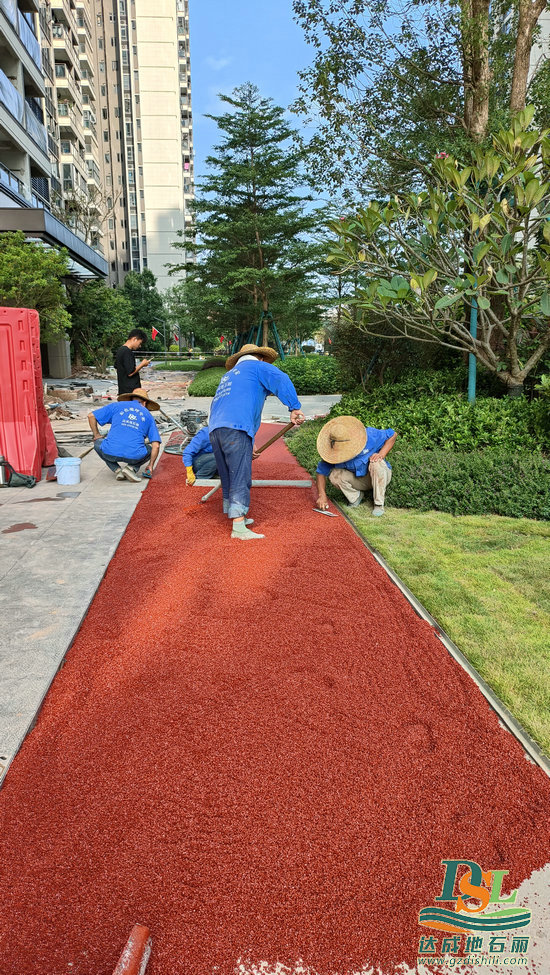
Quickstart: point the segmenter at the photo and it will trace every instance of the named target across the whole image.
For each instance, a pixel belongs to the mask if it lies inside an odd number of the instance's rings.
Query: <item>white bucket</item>
[[[55,459],[57,483],[64,485],[72,485],[80,483],[80,473],[81,459],[69,457],[67,458],[58,458]]]

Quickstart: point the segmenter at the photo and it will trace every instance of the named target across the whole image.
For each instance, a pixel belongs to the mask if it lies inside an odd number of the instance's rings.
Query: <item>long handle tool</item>
[[[280,430],[257,450],[256,453],[258,455],[287,433],[295,424],[291,421]],[[221,481],[219,481],[215,487],[214,487],[200,499],[202,503],[207,501],[221,486]]]

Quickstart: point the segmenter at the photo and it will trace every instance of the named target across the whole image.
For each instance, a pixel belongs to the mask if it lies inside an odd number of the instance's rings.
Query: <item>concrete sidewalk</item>
[[[134,483],[117,481],[93,450],[82,460],[80,485],[65,486],[43,480],[32,489],[22,488],[0,490],[0,580],[0,622],[3,638],[0,645],[0,782],[34,722],[49,688],[74,638],[148,482]],[[163,410],[177,418],[182,408],[209,411],[212,397],[191,397],[174,401],[162,398]],[[328,412],[339,396],[302,396],[302,407],[307,418]],[[288,421],[288,411],[275,397],[268,397],[262,416],[263,422]],[[60,435],[90,431],[84,414],[81,419],[55,425]],[[69,450],[76,456],[85,449],[85,444],[75,443]]]

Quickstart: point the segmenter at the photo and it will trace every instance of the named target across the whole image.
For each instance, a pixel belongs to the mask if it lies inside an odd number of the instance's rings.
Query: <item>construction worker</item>
[[[247,526],[253,523],[253,519],[246,519],[250,502],[251,472],[255,435],[260,426],[262,409],[268,394],[276,395],[290,410],[290,418],[297,426],[305,420],[294,386],[287,375],[272,365],[278,355],[272,348],[246,344],[226,361],[226,374],[222,377],[211,408],[208,430],[222,486],[224,512],[232,521],[231,538],[242,540],[252,540],[265,537],[254,532]]]
[[[326,479],[341,490],[347,499],[350,507],[356,507],[363,501],[365,490],[372,488],[374,505],[372,515],[377,518],[384,514],[385,493],[392,476],[391,467],[385,459],[397,439],[397,434],[392,428],[380,429],[364,426],[360,420],[352,416],[338,416],[324,425],[317,438],[317,451],[322,459],[316,468],[318,497],[317,508],[328,511],[328,502],[326,494]]]
[[[182,455],[187,477],[185,482],[192,487],[197,477],[209,479],[218,477],[218,473],[212,445],[209,438],[208,426],[204,426],[191,440],[184,450]]]
[[[149,478],[153,473],[153,468],[159,453],[161,439],[154,420],[149,411],[160,410],[159,404],[149,398],[148,393],[139,387],[132,392],[120,395],[117,403],[110,403],[88,414],[88,419],[94,439],[94,449],[119,480],[141,481],[139,468],[147,463],[144,473]],[[97,425],[110,424],[110,429],[106,437],[102,437]],[[149,446],[145,442],[145,438],[149,439]]]

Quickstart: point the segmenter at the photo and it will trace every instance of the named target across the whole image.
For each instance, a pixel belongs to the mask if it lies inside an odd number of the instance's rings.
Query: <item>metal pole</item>
[[[474,403],[476,398],[476,358],[473,353],[469,353],[468,372],[468,403]],[[470,316],[470,334],[474,341],[477,337],[477,328],[478,306],[475,296],[472,300]]]

